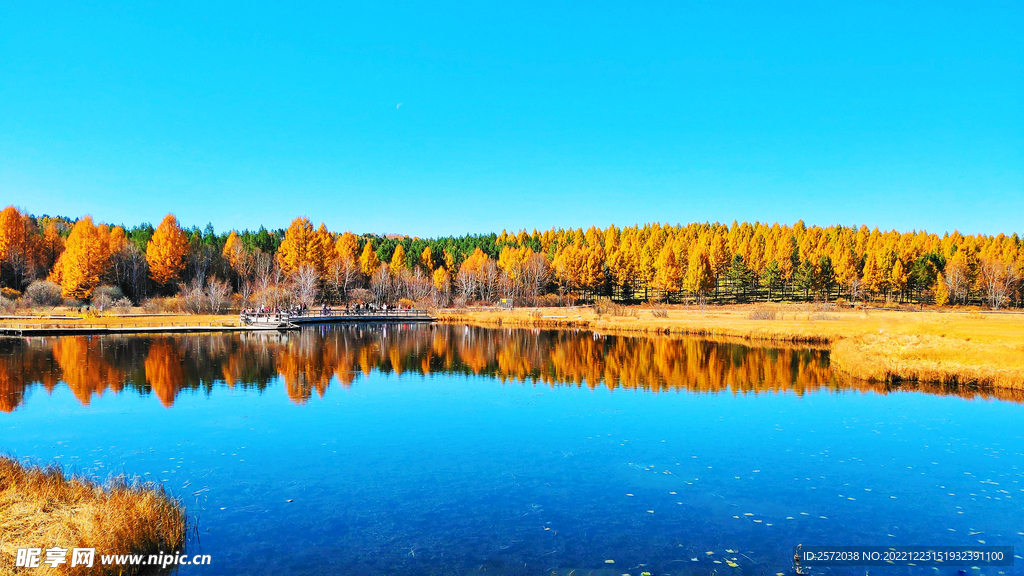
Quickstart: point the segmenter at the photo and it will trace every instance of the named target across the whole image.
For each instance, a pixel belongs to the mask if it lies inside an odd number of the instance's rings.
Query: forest
[[[602,298],[628,303],[832,301],[986,306],[990,308],[1021,307],[1024,300],[1024,247],[1019,236],[887,231],[839,224],[827,227],[756,222],[664,224],[538,230],[433,238],[337,232],[299,216],[287,229],[215,232],[213,226],[185,228],[170,214],[155,228],[149,223],[130,226],[97,223],[89,216],[78,218],[34,216],[9,205],[0,214],[0,308],[52,306],[89,306],[99,311],[143,307],[217,313],[250,306],[280,307],[300,303],[310,306],[356,302],[398,303],[437,307],[492,304],[504,298],[518,306],[570,305]]]

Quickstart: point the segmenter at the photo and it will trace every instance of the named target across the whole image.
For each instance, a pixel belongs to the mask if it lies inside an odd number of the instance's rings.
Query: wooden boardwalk
[[[351,309],[347,310],[335,310],[325,313],[315,310],[308,311],[301,315],[288,315],[286,321],[295,325],[312,324],[339,323],[383,322],[394,323],[432,322],[437,320],[427,310],[413,309],[362,310],[357,311]]]
[[[298,329],[303,325],[338,323],[419,323],[437,321],[426,310],[404,309],[357,310],[350,309],[327,312],[309,311],[303,314],[278,313],[274,314],[241,314],[235,322],[218,321],[210,322],[182,321],[163,324],[124,323],[119,325],[79,323],[24,323],[0,325],[0,336],[27,337],[74,335],[131,334],[151,334],[223,332],[285,331]],[[77,317],[68,319],[85,320]]]

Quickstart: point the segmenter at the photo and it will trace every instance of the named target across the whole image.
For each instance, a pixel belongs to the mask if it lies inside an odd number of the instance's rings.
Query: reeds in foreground
[[[103,485],[76,477],[68,477],[58,466],[42,467],[26,466],[11,458],[0,456],[0,574],[14,574],[17,548],[33,547],[45,549],[57,546],[68,549],[88,547],[97,550],[93,569],[70,568],[68,563],[54,568],[46,564],[27,570],[34,574],[137,574],[131,566],[101,566],[100,554],[156,554],[183,550],[186,532],[186,516],[183,506],[160,487],[116,477]]]

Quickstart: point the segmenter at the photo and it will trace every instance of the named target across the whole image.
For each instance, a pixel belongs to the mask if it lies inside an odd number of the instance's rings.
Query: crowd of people
[[[243,323],[278,321],[283,321],[290,317],[310,315],[310,307],[305,304],[286,306],[284,308],[264,306],[246,308],[241,311],[240,316]],[[369,303],[346,304],[343,309],[336,309],[324,302],[319,309],[319,315],[323,316],[344,315],[371,315],[380,313],[387,314],[391,312],[403,310],[412,310],[412,306]]]

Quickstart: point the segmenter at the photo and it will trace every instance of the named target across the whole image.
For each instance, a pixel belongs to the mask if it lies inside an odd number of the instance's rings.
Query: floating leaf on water
[[[732,561],[728,561],[726,562],[730,567],[734,568],[738,567],[738,564]]]
[[[712,551],[707,551],[706,554],[708,555],[712,555],[715,553]]]

